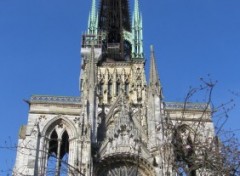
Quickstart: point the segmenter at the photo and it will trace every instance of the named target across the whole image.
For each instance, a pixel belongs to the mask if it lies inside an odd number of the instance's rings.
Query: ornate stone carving
[[[73,121],[76,123],[80,122],[80,117],[75,117]]]
[[[39,117],[39,121],[43,121],[41,120],[45,121],[46,120],[46,116],[44,115],[40,115]]]

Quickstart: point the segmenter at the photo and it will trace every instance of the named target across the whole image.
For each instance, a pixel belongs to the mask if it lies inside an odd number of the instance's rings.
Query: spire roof
[[[150,89],[158,94],[161,94],[161,85],[158,73],[157,68],[155,57],[154,48],[152,44],[150,47],[151,53],[150,68],[150,72],[149,85]]]
[[[92,6],[91,13],[91,17],[94,18],[96,17],[96,0],[92,0]]]
[[[91,10],[89,14],[88,25],[88,33],[95,34],[97,31],[98,19],[98,15],[96,5],[96,0],[92,0],[92,5]]]
[[[134,43],[132,49],[133,47],[132,54],[133,52],[133,57],[138,58],[143,58],[143,33],[142,18],[142,14],[140,12],[139,4],[139,0],[135,0],[134,3],[134,11],[132,17],[132,30]]]
[[[139,20],[140,16],[139,4],[139,0],[135,0],[134,5],[134,16],[135,20]]]

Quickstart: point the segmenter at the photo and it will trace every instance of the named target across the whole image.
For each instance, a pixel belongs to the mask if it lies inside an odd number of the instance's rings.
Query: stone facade
[[[16,162],[13,175],[53,175],[116,176],[159,176],[178,175],[177,169],[173,163],[178,159],[175,148],[181,143],[183,149],[182,153],[186,153],[186,157],[194,154],[198,155],[197,146],[192,146],[192,141],[206,144],[214,138],[214,129],[211,117],[211,109],[207,103],[185,103],[165,102],[163,99],[162,90],[157,71],[153,47],[151,49],[149,81],[146,81],[145,66],[142,50],[142,19],[139,11],[138,0],[135,0],[132,31],[124,31],[123,39],[129,42],[133,47],[131,54],[119,60],[119,51],[118,44],[109,43],[106,50],[103,46],[107,35],[106,31],[98,31],[97,21],[96,2],[93,0],[89,21],[88,32],[83,37],[81,52],[82,59],[80,81],[80,86],[81,97],[33,96],[29,100],[29,110],[28,123],[20,129]],[[200,172],[210,175],[206,168],[196,168],[189,173],[193,176]],[[186,159],[186,166],[190,167],[190,163]]]

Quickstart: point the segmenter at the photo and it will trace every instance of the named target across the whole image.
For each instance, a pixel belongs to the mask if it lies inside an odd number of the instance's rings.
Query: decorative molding
[[[50,111],[38,110],[32,110],[28,112],[30,113],[28,114],[38,114],[53,115],[58,115],[59,114],[71,116],[78,116],[80,112],[80,109],[79,112],[71,112],[57,111],[52,111],[48,112]]]
[[[187,110],[198,110],[205,111],[203,110],[210,111],[211,111],[211,108],[209,104],[205,103],[194,103],[186,102],[188,103],[180,102],[164,102],[166,110],[184,110],[182,109]]]
[[[51,103],[64,104],[80,104],[80,97],[60,96],[53,96],[37,95],[32,95],[30,99],[30,103],[49,103],[47,104]]]
[[[131,65],[129,64],[144,64],[145,62],[145,60],[143,59],[133,59],[133,60],[122,62],[118,61],[120,62],[114,62],[116,61],[110,62],[106,62],[102,63],[101,67],[102,66],[113,67],[117,66],[128,67]]]
[[[208,123],[212,123],[212,120],[210,119],[194,118],[179,118],[169,117],[168,120],[186,122],[195,122]]]

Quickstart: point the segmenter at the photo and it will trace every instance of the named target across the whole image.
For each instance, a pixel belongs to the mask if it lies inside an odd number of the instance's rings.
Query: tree
[[[202,176],[209,175],[216,176],[220,175],[233,176],[240,174],[240,159],[239,142],[232,131],[224,131],[224,125],[229,117],[228,113],[234,106],[233,99],[216,107],[212,99],[212,94],[217,83],[210,80],[201,79],[201,85],[194,88],[190,88],[185,99],[181,114],[181,120],[172,120],[167,117],[164,125],[166,126],[166,135],[171,135],[170,141],[167,142],[164,151],[170,162],[168,164],[169,170],[174,170],[178,176],[193,176],[198,175]],[[206,103],[203,105],[201,113],[194,121],[187,125],[188,118],[189,104],[196,94],[206,97]],[[206,121],[208,117],[212,118],[216,122],[215,133],[207,128],[206,127]],[[213,133],[213,135],[208,135],[208,133]]]

